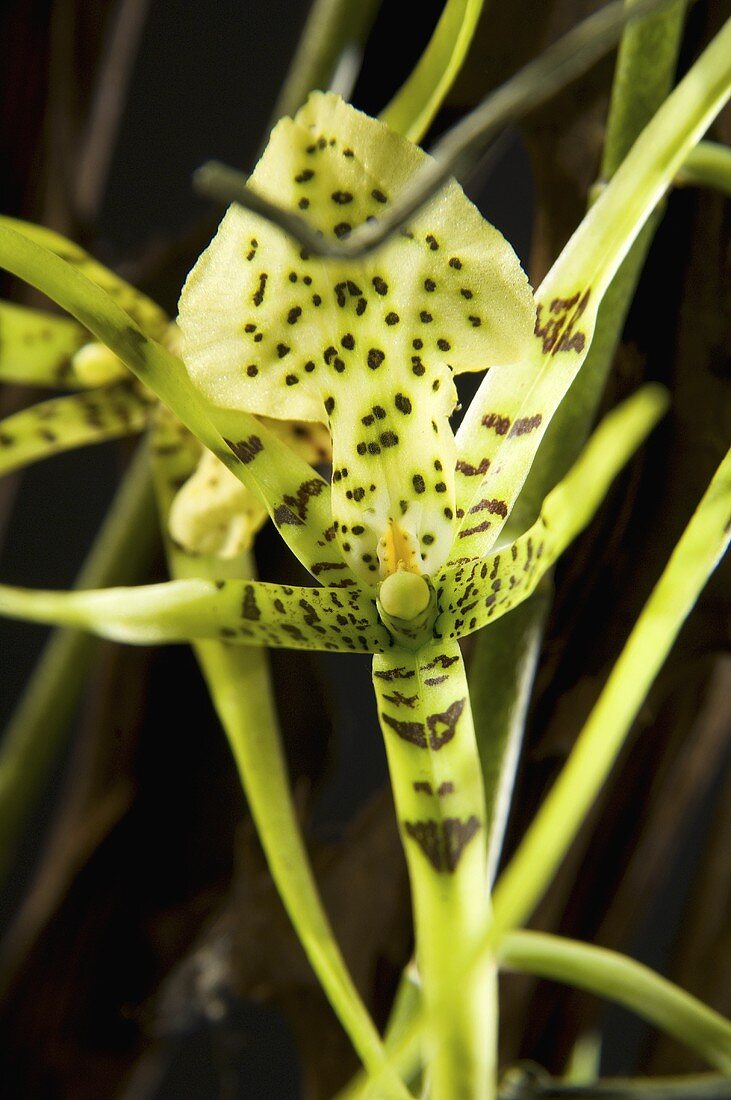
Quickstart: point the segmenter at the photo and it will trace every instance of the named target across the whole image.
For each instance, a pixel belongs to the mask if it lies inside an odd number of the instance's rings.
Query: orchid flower
[[[65,262],[38,242],[0,225],[0,252],[7,267],[48,292],[109,348],[212,454],[258,499],[315,583],[299,587],[250,581],[189,579],[130,589],[59,593],[0,588],[0,613],[70,625],[136,644],[212,639],[234,644],[373,653],[373,681],[414,899],[417,962],[427,1010],[450,1006],[449,1020],[428,1032],[427,1058],[434,1097],[487,1097],[495,1075],[494,958],[466,974],[490,916],[485,805],[460,640],[521,603],[595,512],[611,481],[661,416],[667,400],[657,386],[643,389],[605,420],[568,476],[546,498],[535,523],[509,543],[500,540],[550,420],[585,360],[602,296],[637,234],[729,93],[729,24],[660,111],[534,295],[512,249],[451,181],[376,252],[359,260],[315,257],[277,227],[234,205],[185,284],[179,311],[182,362],[160,342],[149,317],[117,303],[77,266],[70,279]],[[294,118],[279,122],[248,187],[300,215],[316,233],[338,241],[385,213],[425,162],[426,154],[398,134],[330,94],[315,93]],[[332,440],[332,476],[329,482],[272,430],[270,420],[322,425]],[[225,524],[245,507],[239,502],[195,517],[206,550],[242,545]],[[487,372],[456,434],[449,422],[458,402],[453,375],[465,371]],[[174,506],[179,517],[199,489],[193,482]],[[181,434],[167,444],[171,452],[189,445]],[[463,978],[458,997],[452,988],[456,973]]]

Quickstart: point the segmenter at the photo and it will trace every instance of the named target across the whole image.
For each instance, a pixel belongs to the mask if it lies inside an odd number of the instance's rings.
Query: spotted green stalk
[[[430,643],[414,652],[398,647],[374,659],[373,678],[380,721],[386,746],[398,820],[410,875],[415,926],[417,962],[428,1012],[436,1003],[449,1001],[452,1012],[433,1016],[424,1055],[432,1097],[454,1100],[480,1100],[493,1094],[496,1065],[496,992],[493,969],[488,964],[468,974],[455,990],[455,974],[487,921],[488,908],[484,796],[464,666],[459,647],[454,643]]]
[[[80,382],[73,369],[73,357],[88,340],[88,335],[82,327],[68,318],[0,301],[0,381],[53,388],[80,387]]]
[[[107,441],[143,431],[147,424],[150,413],[150,399],[136,386],[121,384],[107,389],[50,399],[14,414],[0,421],[0,476],[39,460],[75,448]]]

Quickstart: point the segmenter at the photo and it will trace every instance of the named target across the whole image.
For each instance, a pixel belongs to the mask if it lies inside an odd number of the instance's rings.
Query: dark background
[[[350,1054],[296,947],[267,877],[226,747],[191,656],[182,646],[152,653],[101,644],[67,749],[29,827],[2,908],[6,957],[14,961],[0,1021],[0,1074],[10,1097],[327,1097],[354,1066]],[[206,158],[252,167],[309,5],[279,0],[194,4],[161,0],[125,4],[6,2],[0,16],[6,45],[0,173],[4,211],[47,223],[80,241],[174,312],[179,286],[216,225],[208,204],[192,195],[191,173]],[[643,377],[661,378],[677,392],[674,416],[619,487],[597,526],[562,566],[538,679],[511,846],[569,749],[615,656],[728,439],[728,246],[729,208],[714,197],[675,196],[651,256],[607,401],[631,391]],[[623,767],[535,922],[636,953],[728,1012],[731,948],[725,916],[729,897],[728,748],[727,584],[717,578],[647,706]],[[292,775],[328,906],[364,992],[381,1021],[410,946],[406,882],[385,785],[386,771],[365,659],[277,654],[273,661]],[[581,215],[587,186],[595,177],[611,66],[608,62],[535,118],[467,188],[487,217],[505,233],[537,281]],[[1,574],[6,583],[68,587],[100,521],[131,447],[107,445],[47,462],[0,486]],[[522,4],[484,21],[464,74],[435,126],[435,133],[592,5],[566,2]],[[579,1028],[598,1022],[596,1004],[542,983],[513,980],[505,985],[504,1058],[533,1057],[557,1072]],[[99,201],[81,207],[79,173],[88,148],[89,113],[118,9],[144,19]],[[371,35],[352,102],[373,114],[383,107],[418,57],[442,5],[423,2],[405,35],[401,5],[386,0]],[[688,1057],[618,1012],[604,1012],[606,1073],[694,1068]],[[7,719],[43,641],[41,629],[1,622],[2,682],[0,716]],[[286,581],[293,567],[271,529],[256,540],[261,575]],[[694,11],[683,53],[686,65],[724,12],[711,2]],[[213,995],[203,995],[196,975],[215,972],[211,957],[223,970]],[[34,397],[13,389],[1,397],[5,414]],[[8,281],[4,292],[33,302]],[[160,560],[148,576],[163,577]]]

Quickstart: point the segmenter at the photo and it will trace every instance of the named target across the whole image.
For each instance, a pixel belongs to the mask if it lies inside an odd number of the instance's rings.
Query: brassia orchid
[[[6,615],[76,627],[137,645],[193,640],[203,659],[227,661],[237,646],[269,646],[373,654],[373,681],[413,896],[417,965],[425,1012],[419,1049],[433,1099],[493,1097],[496,1077],[496,968],[502,940],[529,912],[528,895],[502,923],[500,904],[491,915],[485,799],[460,641],[524,601],[597,509],[614,478],[667,408],[664,390],[647,385],[605,419],[566,478],[548,494],[533,525],[508,542],[504,531],[546,430],[586,358],[603,295],[631,244],[731,91],[731,23],[706,51],[645,131],[534,295],[510,245],[485,221],[454,180],[447,183],[378,249],[358,259],[318,256],[277,226],[234,204],[184,285],[175,332],[155,306],[50,233],[1,221],[0,263],[49,295],[78,320],[40,319],[31,311],[3,305],[2,324],[19,347],[31,332],[31,354],[19,368],[0,363],[4,377],[98,388],[45,403],[0,425],[0,469],[4,472],[54,450],[153,426],[152,455],[173,553],[207,554],[209,577],[191,576],[158,585],[66,593],[0,588],[0,611]],[[359,227],[381,220],[428,160],[405,136],[329,94],[315,92],[297,114],[278,123],[248,184],[251,191],[298,214],[323,240],[346,241]],[[247,550],[266,513],[314,581],[300,587],[240,579],[225,564]],[[304,942],[369,1071],[382,1074],[376,1095],[408,1095],[369,1021],[355,1024],[338,958],[324,961],[309,941]],[[486,372],[456,434],[449,421],[457,406],[455,373]],[[726,478],[713,497],[712,562],[725,544],[717,498],[731,496]],[[712,1055],[728,1071],[731,1057]]]

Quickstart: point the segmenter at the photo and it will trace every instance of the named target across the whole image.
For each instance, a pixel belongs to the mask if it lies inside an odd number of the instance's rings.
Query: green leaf
[[[333,440],[332,509],[340,551],[362,583],[372,587],[403,560],[410,568],[434,571],[447,555],[454,527],[454,441],[448,420],[457,400],[450,374],[515,361],[529,346],[534,310],[528,283],[509,244],[486,222],[453,182],[414,219],[406,233],[394,236],[377,254],[352,263],[311,258],[280,230],[237,206],[230,208],[213,242],[189,277],[181,297],[179,318],[185,363],[195,384],[214,407],[329,424]],[[426,158],[414,145],[332,95],[314,94],[295,119],[280,121],[250,181],[251,189],[300,210],[315,230],[338,237],[383,212]]]
[[[55,398],[27,408],[0,421],[0,476],[35,462],[72,449],[118,438],[144,431],[150,416],[150,398],[134,385],[122,384],[104,390]]]
[[[332,537],[328,484],[257,419],[245,413],[230,414],[211,408],[191,383],[180,359],[144,333],[105,291],[72,266],[26,236],[6,227],[0,218],[0,265],[39,289],[69,312],[119,357],[140,380],[166,404],[192,433],[227,465],[264,502],[288,545],[313,574],[338,585],[354,583]]]
[[[0,300],[0,381],[48,387],[79,387],[81,383],[75,375],[72,361],[75,354],[88,340],[88,335],[82,327],[70,319],[6,302]]]
[[[379,117],[393,130],[416,142],[421,140],[433,120],[463,63],[468,52],[483,5],[483,0],[447,0],[436,28],[424,53],[408,79]]]
[[[77,592],[44,591],[0,586],[0,615],[37,622],[81,628],[125,643],[151,645],[214,638],[237,644],[347,652],[379,652],[390,647],[390,635],[379,622],[374,602],[356,589],[293,587],[263,582],[217,581],[190,579],[146,586]]]
[[[665,412],[668,402],[667,393],[658,385],[647,385],[609,414],[595,431],[582,454],[565,478],[545,499],[538,519],[531,528],[511,544],[481,560],[449,565],[435,581],[441,611],[434,628],[438,635],[452,638],[466,635],[503,615],[530,595],[546,572],[569,544],[588,523],[603,499],[612,481]],[[488,508],[482,514],[493,514]]]
[[[457,435],[458,458],[457,503],[463,517],[457,543],[459,557],[481,556],[495,542],[525,480],[548,424],[584,361],[590,345],[599,304],[613,276],[651,212],[666,191],[687,156],[731,93],[731,25],[729,21],[647,126],[609,185],[584,219],[554,265],[536,295],[538,312],[533,343],[525,361],[513,367],[499,366],[489,372],[471,405]],[[490,500],[501,507],[488,521],[480,515]]]

